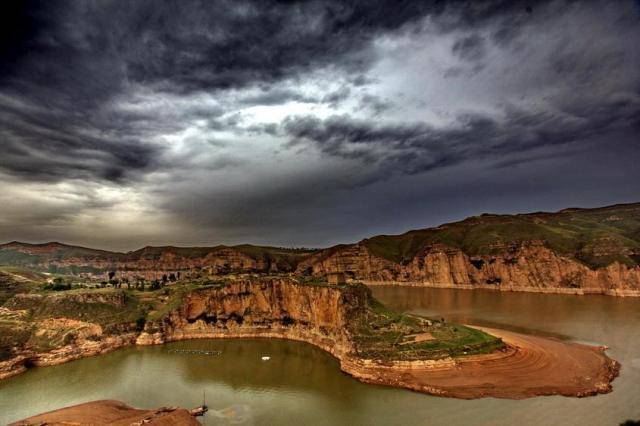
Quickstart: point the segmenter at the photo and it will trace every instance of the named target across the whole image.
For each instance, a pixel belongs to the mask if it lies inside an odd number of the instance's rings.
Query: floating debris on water
[[[170,349],[169,348],[168,353],[172,354],[193,355],[218,356],[222,354],[222,351],[216,350],[205,350],[183,349]]]

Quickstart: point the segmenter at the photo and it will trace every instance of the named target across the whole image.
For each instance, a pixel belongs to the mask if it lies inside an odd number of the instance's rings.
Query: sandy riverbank
[[[611,382],[619,374],[620,365],[605,354],[603,348],[561,341],[555,339],[532,336],[496,329],[476,327],[488,333],[502,338],[508,346],[506,350],[486,355],[469,356],[454,359],[453,365],[444,365],[440,368],[416,365],[406,368],[394,366],[370,367],[366,375],[358,378],[366,382],[386,384],[441,396],[470,399],[474,398],[491,397],[517,399],[546,395],[558,395],[581,397],[611,392]]]
[[[192,426],[200,426],[199,422],[184,408],[166,407],[150,410],[133,408],[119,401],[109,400],[102,400],[89,402],[44,413],[13,423],[9,426],[40,425],[44,424],[49,425],[108,425],[125,426],[147,424],[161,426],[165,425]]]

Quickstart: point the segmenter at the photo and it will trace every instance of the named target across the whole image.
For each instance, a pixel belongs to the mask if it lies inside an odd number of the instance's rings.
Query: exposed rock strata
[[[373,255],[364,245],[358,244],[314,255],[298,264],[298,272],[321,276],[335,272],[342,272],[352,279],[362,281],[368,284],[393,284],[470,289],[477,288],[512,291],[577,294],[602,294],[622,296],[640,296],[640,267],[631,267],[615,262],[606,267],[594,270],[571,258],[560,256],[540,243],[533,242],[506,248],[502,253],[482,256],[469,256],[459,249],[441,245],[432,245],[425,247],[405,266]]]
[[[308,342],[320,347],[339,358],[348,354],[354,350],[350,329],[351,322],[365,310],[365,300],[353,292],[329,286],[300,285],[289,279],[274,279],[268,280],[235,282],[221,288],[205,289],[189,294],[183,306],[172,312],[162,321],[148,324],[136,341],[141,345],[163,343],[168,341],[197,338],[275,337]]]
[[[0,380],[14,376],[24,372],[31,367],[39,367],[56,365],[87,357],[104,354],[123,347],[134,345],[139,333],[128,332],[120,335],[106,336],[101,336],[95,340],[86,339],[82,338],[70,344],[64,345],[46,352],[36,352],[28,351],[13,358],[6,361],[0,362]]]
[[[131,278],[136,277],[147,279],[159,279],[165,274],[181,272],[187,274],[205,273],[254,272],[260,273],[277,272],[289,272],[295,269],[295,259],[301,255],[295,251],[286,252],[283,256],[271,255],[263,250],[257,249],[254,257],[237,248],[222,246],[206,248],[148,247],[130,253],[120,253],[69,246],[60,243],[30,244],[13,242],[0,245],[0,251],[14,252],[27,256],[19,265],[42,268],[50,268],[84,270],[92,272],[107,278],[110,271],[116,272],[118,278],[125,277]]]

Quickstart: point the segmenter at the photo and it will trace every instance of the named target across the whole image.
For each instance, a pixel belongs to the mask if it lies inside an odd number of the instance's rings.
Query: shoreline
[[[192,426],[199,426],[200,424],[190,413],[188,409],[177,407],[162,407],[154,409],[138,409],[116,400],[95,400],[53,410],[10,423],[9,426],[44,425],[60,424],[58,425],[103,424],[125,426],[146,424]]]
[[[559,295],[591,296],[634,297],[640,297],[640,290],[614,289],[603,291],[601,289],[565,288],[556,288],[508,286],[500,286],[484,284],[457,284],[451,283],[435,284],[416,281],[380,281],[358,280],[358,281],[368,286],[375,287],[400,287],[423,288],[448,289],[471,290],[485,290],[495,292],[533,293]]]
[[[405,361],[392,361],[386,362],[360,358],[342,350],[331,338],[320,339],[310,334],[295,329],[263,330],[213,333],[209,332],[197,333],[183,332],[169,336],[160,337],[142,333],[134,340],[132,335],[117,341],[115,346],[95,342],[87,347],[63,348],[37,356],[35,360],[27,357],[19,357],[0,363],[0,371],[9,367],[9,371],[0,374],[0,380],[23,373],[33,366],[40,368],[107,353],[124,347],[153,345],[184,340],[229,338],[279,338],[311,344],[327,352],[339,361],[341,370],[362,382],[407,389],[436,396],[470,399],[489,397],[517,399],[549,395],[561,395],[569,397],[582,397],[611,392],[611,383],[619,373],[620,364],[606,355],[603,348],[539,337],[490,328],[472,326],[503,339],[507,345],[506,349],[487,354],[445,358],[437,360]]]

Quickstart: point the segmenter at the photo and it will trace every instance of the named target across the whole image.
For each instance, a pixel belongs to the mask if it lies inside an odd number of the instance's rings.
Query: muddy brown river
[[[373,287],[374,295],[393,308],[426,316],[588,343],[609,345],[609,355],[622,363],[621,375],[613,383],[613,393],[588,398],[542,397],[516,401],[499,399],[461,400],[434,397],[405,390],[362,384],[340,371],[337,361],[321,350],[305,343],[261,339],[181,341],[161,346],[130,348],[57,366],[30,370],[25,374],[0,382],[0,424],[59,407],[96,399],[119,399],[138,407],[155,407],[163,405],[178,405],[190,408],[202,404],[203,392],[211,410],[201,421],[208,425],[242,424],[247,425],[519,425],[561,424],[566,425],[616,425],[628,419],[640,419],[640,299],[599,296],[572,296],[417,288]]]

